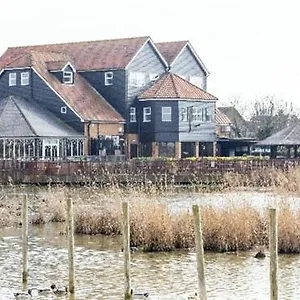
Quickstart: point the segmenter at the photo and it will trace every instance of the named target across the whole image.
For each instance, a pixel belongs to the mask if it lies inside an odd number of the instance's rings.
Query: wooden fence
[[[197,161],[187,160],[150,160],[146,161],[138,160],[132,160],[116,162],[90,161],[47,161],[37,160],[29,161],[7,160],[0,160],[0,183],[46,183],[50,182],[57,183],[83,183],[88,182],[111,183],[117,182],[122,183],[146,183],[151,182],[156,183],[160,182],[171,183],[181,183],[206,182],[211,180],[218,181],[224,174],[231,173],[249,174],[255,172],[265,170],[276,170],[287,171],[295,168],[300,165],[300,159],[277,159],[255,160],[219,160],[214,161],[202,159]]]

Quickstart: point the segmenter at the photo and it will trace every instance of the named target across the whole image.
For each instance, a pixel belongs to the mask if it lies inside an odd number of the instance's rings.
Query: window
[[[181,121],[187,121],[187,109],[186,108],[182,108],[180,113],[180,117]]]
[[[113,72],[105,72],[105,86],[113,85]]]
[[[145,74],[140,72],[130,72],[129,75],[129,85],[137,87],[141,87],[145,85]]]
[[[172,120],[172,111],[171,107],[162,107],[162,122],[171,122]]]
[[[67,107],[66,106],[62,106],[61,109],[61,114],[66,114],[67,112]]]
[[[16,73],[9,73],[9,86],[15,86],[16,84]]]
[[[222,126],[221,127],[221,132],[230,132],[231,130],[231,129],[230,125],[224,125]]]
[[[190,80],[189,81],[193,84],[200,88],[203,88],[204,86],[204,79],[203,77],[195,76],[190,76]]]
[[[143,110],[143,122],[151,122],[151,107],[144,107]]]
[[[155,73],[150,73],[149,76],[150,81],[156,81],[159,77],[159,75]]]
[[[213,120],[212,114],[212,110],[210,108],[206,108],[202,111],[204,111],[204,116],[203,120],[207,122],[212,122]]]
[[[74,81],[73,76],[73,72],[71,71],[64,71],[63,74],[63,83],[68,84],[73,84]]]
[[[29,85],[29,72],[22,72],[21,75],[21,84],[22,86]]]
[[[136,108],[134,107],[130,107],[130,122],[136,122]]]

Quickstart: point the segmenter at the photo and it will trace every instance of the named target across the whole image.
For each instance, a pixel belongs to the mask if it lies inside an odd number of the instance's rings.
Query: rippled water
[[[116,299],[121,300],[124,286],[123,269],[123,254],[120,250],[122,246],[120,237],[90,236],[75,236],[76,300]],[[196,256],[194,252],[181,251],[166,253],[133,253],[131,266],[132,282],[132,287],[137,290],[151,293],[149,299],[185,300],[197,290]],[[237,300],[269,299],[269,259],[259,260],[253,258],[253,253],[248,252],[237,255],[227,254],[205,253],[206,281],[208,299]],[[68,266],[67,237],[58,233],[65,230],[65,224],[47,224],[43,226],[30,226],[29,251],[29,287],[49,287],[53,283],[60,285],[68,285]],[[6,229],[1,231],[0,246],[0,300],[14,299],[13,292],[22,290],[21,229]],[[201,204],[228,205],[229,201],[233,203],[246,201],[259,208],[264,208],[279,201],[287,201],[292,204],[299,207],[299,199],[293,197],[281,199],[269,193],[238,193],[197,195],[193,194],[180,195],[164,199],[173,211],[188,209],[195,203]],[[298,283],[300,259],[300,255],[279,255],[279,299],[300,299],[300,288]],[[33,299],[50,299],[49,297],[41,298],[33,297]],[[69,299],[66,297],[57,297],[54,299]]]
[[[122,299],[123,285],[123,256],[120,238],[115,238],[99,236],[76,236],[75,242],[76,278],[76,299],[118,299]],[[171,253],[133,253],[131,266],[132,278],[132,287],[141,291],[146,291],[150,293],[150,299],[176,299],[181,300],[185,299],[197,289],[196,257],[194,252],[173,252]],[[253,253],[242,253],[241,255],[205,253],[207,294],[209,299],[269,299],[269,259],[257,260],[253,257]],[[50,224],[42,227],[30,227],[29,252],[29,286],[49,287],[51,283],[67,285],[68,275],[67,236],[57,235],[64,225]],[[9,229],[2,232],[3,238],[0,242],[0,300],[14,299],[13,292],[22,290],[21,277],[22,268],[21,261],[21,229]],[[279,255],[279,281],[280,299],[300,299],[300,288],[298,284],[300,255]],[[61,296],[59,299],[68,299]]]

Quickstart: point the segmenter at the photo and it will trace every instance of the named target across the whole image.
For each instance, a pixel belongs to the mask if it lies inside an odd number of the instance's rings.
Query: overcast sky
[[[274,1],[268,0],[172,0],[87,0],[83,1],[71,0],[1,0],[1,16],[0,53],[10,46],[117,38],[123,37],[150,36],[155,41],[189,40],[210,72],[208,80],[208,91],[220,99],[220,104],[226,103],[229,99],[238,98],[244,103],[270,95],[288,102],[293,102],[295,107],[300,107],[300,3],[296,0]]]

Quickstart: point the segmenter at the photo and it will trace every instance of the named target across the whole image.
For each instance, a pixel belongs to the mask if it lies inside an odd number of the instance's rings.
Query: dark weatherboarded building
[[[199,157],[199,155],[214,155],[215,137],[215,121],[214,117],[215,105],[217,98],[173,73],[166,73],[137,98],[139,99],[138,107],[141,117],[139,121],[140,135],[140,139],[142,146],[142,151],[144,156],[174,156],[178,158],[192,156]]]

